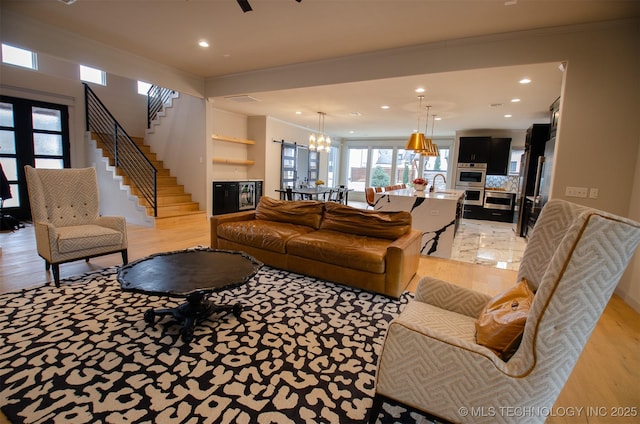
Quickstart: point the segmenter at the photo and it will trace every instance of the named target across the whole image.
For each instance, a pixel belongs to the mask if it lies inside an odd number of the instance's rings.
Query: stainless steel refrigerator
[[[520,179],[520,189],[518,203],[518,217],[516,229],[516,233],[523,237],[526,237],[528,220],[535,204],[535,198],[539,195],[542,184],[548,182],[550,178],[542,179],[543,173],[548,168],[543,165],[544,161],[546,145],[549,139],[550,124],[533,124],[527,131],[525,142],[525,151],[521,158]],[[548,198],[548,188],[546,188],[547,192]]]

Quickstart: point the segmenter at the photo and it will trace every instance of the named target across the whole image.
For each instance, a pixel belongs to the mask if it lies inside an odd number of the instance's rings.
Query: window
[[[373,148],[371,152],[372,163],[371,168],[371,173],[369,185],[375,187],[384,187],[392,184],[393,162],[393,148]]]
[[[340,162],[339,159],[339,155],[340,151],[339,147],[332,145],[329,152],[328,157],[328,174],[326,183],[328,187],[336,187],[339,183],[338,179]]]
[[[2,44],[2,62],[5,63],[30,69],[37,70],[37,58],[36,53],[31,51],[19,48],[4,44]]]
[[[514,175],[520,175],[521,156],[525,153],[523,149],[512,149],[510,159],[509,170],[509,174]]]
[[[365,148],[349,148],[348,153],[348,188],[357,191],[364,192],[366,184],[368,154],[369,150],[366,146]]]
[[[152,85],[149,83],[144,82],[142,81],[138,81],[137,84],[137,90],[138,94],[145,95],[145,97],[148,93],[148,92]]]
[[[80,65],[80,78],[82,81],[94,83],[101,85],[106,85],[106,73],[98,69],[82,65]]]
[[[423,176],[430,184],[435,185],[434,180],[436,175],[440,174],[445,177],[442,179],[438,178],[436,189],[446,189],[446,184],[447,172],[449,168],[448,164],[450,155],[450,149],[447,147],[439,147],[439,156],[435,157],[424,157],[424,167]]]

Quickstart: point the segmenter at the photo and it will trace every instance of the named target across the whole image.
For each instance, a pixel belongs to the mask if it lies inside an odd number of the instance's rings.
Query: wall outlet
[[[591,188],[589,192],[589,197],[593,199],[594,199],[598,198],[599,194],[599,189],[597,188]]]
[[[575,197],[586,198],[588,189],[585,187],[566,187],[565,194],[568,197]]]

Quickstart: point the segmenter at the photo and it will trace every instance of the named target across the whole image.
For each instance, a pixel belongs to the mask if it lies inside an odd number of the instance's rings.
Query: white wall
[[[615,293],[621,297],[628,304],[635,310],[640,313],[640,248],[636,253],[629,266],[616,289]],[[629,218],[640,222],[640,151],[639,149],[636,160],[636,168],[631,196],[630,195],[631,204],[628,215]]]
[[[206,178],[206,160],[205,103],[203,99],[184,94],[174,99],[171,107],[167,108],[159,119],[157,125],[153,125],[145,140],[159,160],[163,161],[165,168],[171,169],[171,175],[177,177],[178,184],[184,185],[185,191],[192,195],[192,200],[200,203],[200,210],[204,210],[207,200],[206,189],[203,183]]]

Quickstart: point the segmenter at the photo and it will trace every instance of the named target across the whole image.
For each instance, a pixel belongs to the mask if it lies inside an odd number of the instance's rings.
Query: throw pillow
[[[485,346],[495,351],[506,361],[516,350],[523,333],[526,321],[534,295],[524,277],[519,283],[510,289],[494,297],[485,307],[476,321],[476,337],[477,343]]]

